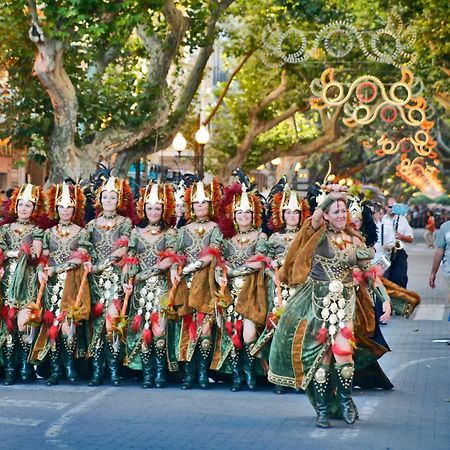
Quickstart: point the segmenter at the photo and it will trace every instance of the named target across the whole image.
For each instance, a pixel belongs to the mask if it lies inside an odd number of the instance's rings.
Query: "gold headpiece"
[[[26,184],[22,185],[17,196],[16,207],[17,210],[17,204],[19,200],[30,201],[34,203],[35,205],[39,201],[40,191],[39,192],[39,187],[32,184]]]
[[[292,191],[287,183],[284,188],[283,196],[282,201],[282,210],[298,211],[302,211],[302,206],[301,201],[299,204],[297,192],[293,190]]]
[[[349,198],[349,200],[348,209],[350,217],[353,218],[362,219],[362,209],[360,203],[360,201],[358,197],[353,196]]]
[[[208,197],[206,194],[203,182],[202,181],[198,181],[197,183],[193,185],[192,190],[193,192],[191,198],[192,203],[198,202],[199,203],[207,202],[211,202],[211,197]]]
[[[101,192],[107,191],[110,192],[115,192],[119,195],[121,194],[122,188],[122,181],[115,177],[109,177],[107,181],[103,183],[102,187],[101,188]]]
[[[250,201],[249,198],[245,184],[242,184],[242,193],[239,200],[235,202],[234,206],[234,210],[235,212],[240,211],[246,212],[248,211],[253,212],[254,210],[253,206]]]
[[[75,198],[71,197],[69,185],[68,186],[65,182],[60,185],[57,185],[55,206],[61,206],[65,208],[71,207],[75,207],[76,206],[76,202]]]
[[[164,199],[159,197],[159,187],[158,183],[153,183],[150,188],[150,192],[148,192],[149,186],[151,185],[147,185],[144,196],[144,204],[150,203],[151,204],[164,204]]]

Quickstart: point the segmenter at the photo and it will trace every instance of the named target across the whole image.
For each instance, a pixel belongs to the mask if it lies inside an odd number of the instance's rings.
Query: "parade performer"
[[[247,193],[245,184],[234,183],[224,190],[224,196],[221,206],[221,216],[219,224],[224,238],[220,243],[220,248],[222,256],[226,261],[225,265],[218,266],[216,270],[219,284],[228,283],[228,288],[231,294],[231,302],[224,298],[218,304],[218,327],[213,360],[210,368],[221,371],[226,360],[231,366],[233,383],[231,388],[232,392],[241,391],[244,376],[248,390],[256,390],[256,359],[251,353],[251,348],[258,336],[257,327],[264,326],[267,314],[267,290],[261,258],[256,257],[258,246],[267,239],[266,235],[259,230],[262,224],[262,204],[260,198],[254,193]]]
[[[93,370],[92,378],[89,382],[89,386],[96,386],[102,383],[105,364],[107,362],[112,384],[116,386],[120,384],[119,368],[121,363],[123,344],[125,340],[126,322],[120,299],[123,295],[121,275],[121,268],[116,264],[125,256],[132,227],[132,218],[134,218],[134,204],[132,192],[127,181],[111,176],[99,189],[97,195],[96,210],[99,217],[89,222],[86,228],[89,234],[91,261],[84,264],[91,273],[90,277],[92,334],[88,350],[88,357],[92,356]]]
[[[353,424],[357,417],[357,411],[351,397],[354,368],[353,359],[353,348],[355,341],[353,333],[354,321],[360,323],[359,328],[364,328],[367,334],[372,333],[375,323],[373,305],[367,289],[361,282],[356,290],[353,278],[354,269],[365,276],[370,277],[370,261],[374,253],[363,244],[357,232],[347,225],[347,201],[341,186],[333,185],[312,216],[304,224],[291,245],[280,273],[281,280],[291,285],[301,285],[288,303],[286,309],[279,322],[272,341],[269,362],[270,366],[269,380],[276,384],[305,389],[317,413],[317,426],[325,428],[329,427],[332,384],[331,369],[335,371],[336,396],[339,401],[342,416],[347,423]]]
[[[290,189],[286,183],[283,190],[274,194],[270,203],[271,217],[269,227],[274,233],[256,249],[269,258],[268,265],[265,271],[268,276],[268,313],[265,329],[252,349],[252,355],[268,356],[268,347],[279,319],[283,312],[289,299],[294,293],[296,288],[280,282],[278,275],[278,270],[283,264],[290,245],[304,222],[310,215],[309,207],[306,200],[302,199],[298,192]],[[278,394],[285,393],[282,386],[276,385],[274,392]]]
[[[206,188],[201,180],[195,183],[185,191],[185,217],[187,224],[178,229],[177,234],[176,251],[178,255],[185,257],[186,263],[183,268],[179,262],[173,264],[171,271],[171,279],[176,288],[173,304],[177,314],[181,318],[177,351],[177,357],[179,361],[184,363],[182,389],[191,389],[194,382],[197,366],[199,387],[205,389],[209,387],[208,371],[212,346],[212,327],[214,320],[214,303],[213,298],[216,287],[214,279],[214,269],[215,261],[218,255],[214,256],[213,244],[220,232],[215,221],[218,211],[221,198],[221,188],[217,181],[213,180]]]
[[[160,389],[166,385],[166,367],[168,359],[166,331],[167,327],[168,301],[167,297],[169,287],[167,270],[177,259],[174,252],[176,237],[176,232],[172,227],[175,222],[175,200],[173,190],[170,185],[153,183],[141,189],[137,210],[141,223],[131,233],[124,273],[125,280],[124,291],[132,290],[128,280],[134,280],[133,294],[131,298],[128,319],[127,348],[128,346],[127,365],[133,369],[142,370],[143,376],[142,388],[148,388],[154,385]],[[176,370],[177,366],[176,358],[169,362],[169,369]]]
[[[50,386],[58,384],[61,374],[61,365],[65,369],[67,380],[71,383],[76,382],[75,358],[84,357],[87,345],[86,328],[83,323],[89,317],[90,307],[90,298],[87,277],[83,264],[89,258],[87,250],[90,246],[88,232],[81,226],[84,225],[85,196],[80,186],[63,183],[52,186],[47,194],[49,219],[57,221],[56,225],[44,232],[42,259],[37,269],[40,287],[45,286],[43,290],[43,320],[38,337],[32,350],[31,361],[36,364],[41,364],[49,355],[51,373],[46,384]]]
[[[20,379],[24,382],[32,381],[35,377],[33,366],[28,361],[30,351],[40,324],[41,314],[40,308],[36,308],[37,291],[36,268],[42,249],[43,231],[37,225],[45,212],[45,200],[41,187],[30,184],[25,184],[14,191],[9,202],[4,204],[4,221],[0,228],[0,252],[3,263],[3,276],[1,284],[1,296],[3,303],[1,311],[0,346],[3,352],[3,360],[5,368],[4,385],[11,385],[15,383],[16,362],[20,363]]]
[[[376,265],[378,272],[374,281],[379,289],[374,290],[369,288],[369,293],[372,299],[375,316],[375,324],[373,332],[370,336],[364,336],[364,330],[360,331],[356,326],[354,331],[357,347],[354,353],[355,371],[353,384],[362,388],[372,388],[393,389],[393,385],[378,363],[378,359],[391,349],[388,345],[381,331],[380,324],[386,324],[390,318],[392,309],[391,301],[380,278],[384,269],[381,262],[374,257],[372,261]],[[377,226],[374,220],[374,214],[366,202],[358,196],[350,196],[348,203],[349,221],[355,230],[360,233],[367,247],[377,247]]]

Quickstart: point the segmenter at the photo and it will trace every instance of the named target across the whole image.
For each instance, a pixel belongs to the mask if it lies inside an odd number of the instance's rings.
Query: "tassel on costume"
[[[93,314],[95,318],[96,318],[100,317],[103,313],[104,308],[104,304],[102,303],[96,303],[93,308]]]
[[[150,322],[151,320],[152,325],[158,325],[159,323],[159,313],[157,312],[153,312],[150,317]]]
[[[141,327],[142,323],[142,315],[135,315],[132,321],[131,328],[131,330],[134,332],[132,333],[137,333]]]
[[[150,346],[152,339],[152,332],[150,328],[145,328],[143,331],[142,336],[144,344],[148,347]]]
[[[52,325],[49,329],[47,334],[48,338],[51,342],[55,342],[57,338],[59,330],[59,327],[56,325]]]
[[[15,308],[9,307],[9,308],[6,315],[6,325],[9,332],[12,333],[14,330],[14,322],[17,311],[17,309]]]
[[[243,321],[241,320],[237,320],[235,323],[235,329],[238,336],[242,336],[243,326]]]
[[[225,327],[227,334],[231,337],[233,332],[232,331],[232,322],[230,321],[226,321],[225,323]]]
[[[114,301],[112,302],[115,307],[119,313],[120,313],[122,306],[122,304],[120,300],[116,298],[116,299],[112,300]]]
[[[205,315],[204,313],[198,312],[197,315],[197,324],[201,325],[202,324],[203,324],[204,319]]]
[[[189,326],[189,332],[190,340],[194,342],[197,336],[197,327],[195,321],[192,321]]]
[[[233,344],[235,348],[239,349],[239,350],[243,348],[242,342],[238,334],[236,333],[234,333],[231,339]]]
[[[328,331],[326,327],[321,327],[316,337],[317,341],[321,344],[323,344],[326,342],[328,335]]]

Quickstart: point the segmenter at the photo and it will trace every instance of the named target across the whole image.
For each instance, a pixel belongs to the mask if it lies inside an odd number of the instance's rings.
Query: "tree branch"
[[[210,113],[206,119],[204,120],[203,125],[208,125],[217,112],[225,97],[230,87],[233,80],[238,73],[254,52],[255,50],[253,49],[246,53],[244,57],[235,68],[231,74],[218,99],[215,105]]]

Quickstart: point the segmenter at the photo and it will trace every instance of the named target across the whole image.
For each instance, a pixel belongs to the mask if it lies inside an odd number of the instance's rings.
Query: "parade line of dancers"
[[[0,362],[4,385],[36,380],[36,373],[45,375],[47,386],[58,384],[62,379],[74,384],[88,368],[89,386],[99,386],[107,373],[112,384],[118,386],[125,374],[141,373],[143,388],[164,388],[171,373],[180,373],[181,389],[208,388],[211,379],[229,381],[233,392],[246,388],[253,392],[264,377],[274,384],[276,394],[288,388],[305,391],[317,413],[317,426],[330,427],[330,418],[341,418],[351,425],[359,416],[351,396],[352,386],[393,388],[377,361],[389,348],[378,327],[389,319],[393,310],[407,318],[420,301],[419,296],[382,277],[397,243],[384,241],[384,226],[378,226],[383,206],[351,195],[340,185],[313,185],[305,199],[282,179],[264,199],[244,178],[225,187],[214,180],[207,184],[194,178],[176,185],[151,182],[134,197],[127,181],[111,176],[87,187],[69,181],[51,186],[46,192],[39,186],[24,183],[3,201],[0,230]]]

